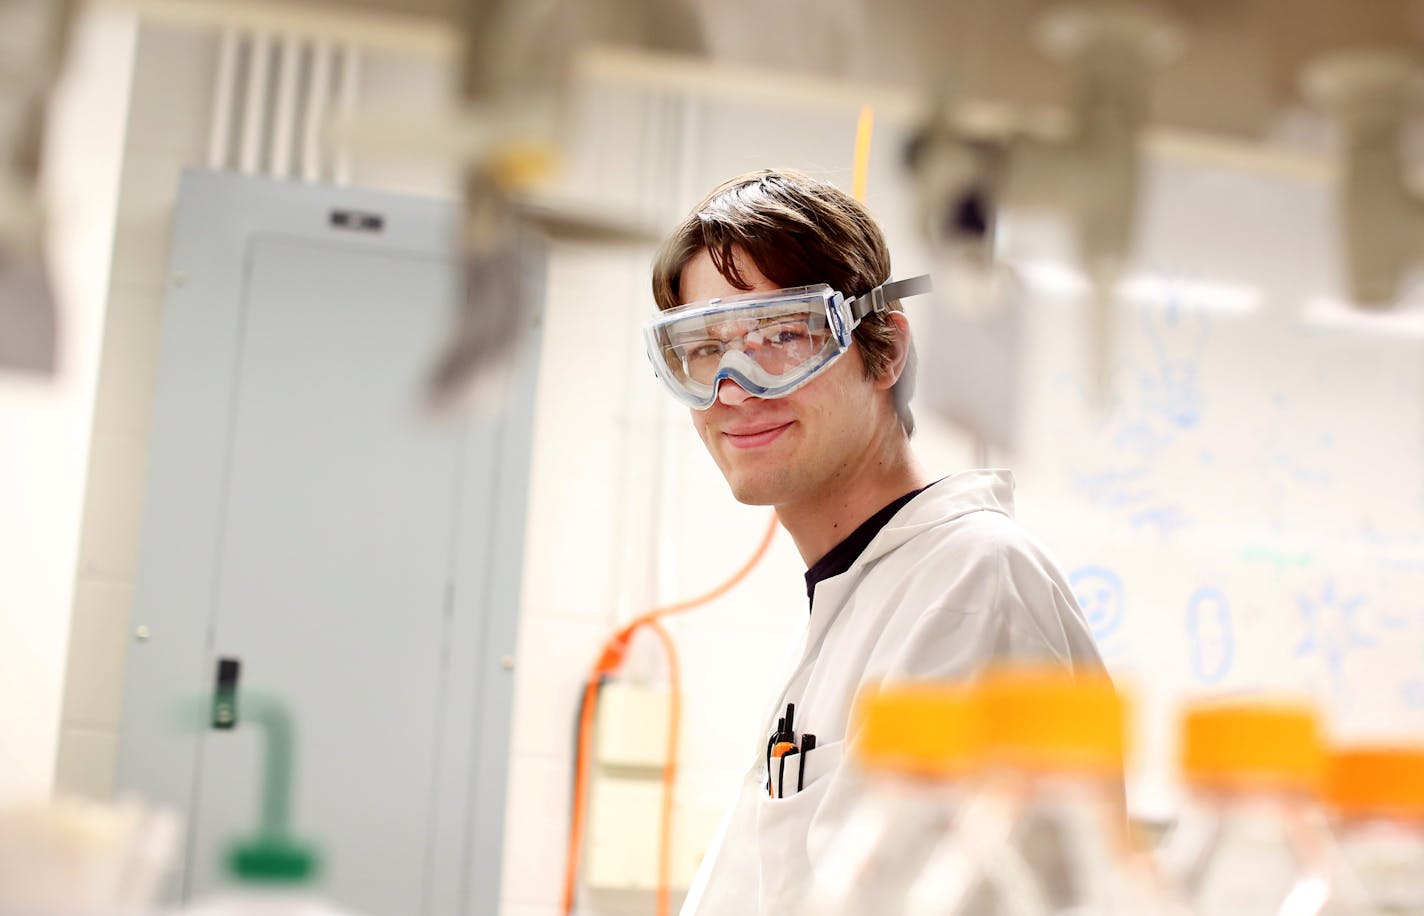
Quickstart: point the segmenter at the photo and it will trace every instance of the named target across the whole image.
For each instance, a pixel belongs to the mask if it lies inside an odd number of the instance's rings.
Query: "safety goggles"
[[[887,311],[889,302],[931,291],[930,277],[920,277],[885,283],[851,300],[824,284],[694,302],[659,313],[645,328],[647,352],[657,375],[677,399],[695,409],[707,409],[715,402],[720,381],[729,378],[751,395],[763,398],[782,398],[811,381],[850,348],[854,328],[872,311]]]

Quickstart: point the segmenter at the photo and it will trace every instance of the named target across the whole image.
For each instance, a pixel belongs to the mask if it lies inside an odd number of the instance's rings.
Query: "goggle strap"
[[[873,288],[866,293],[847,301],[853,320],[856,324],[871,312],[887,310],[887,302],[929,293],[933,290],[932,277],[927,274],[896,281],[891,281]]]

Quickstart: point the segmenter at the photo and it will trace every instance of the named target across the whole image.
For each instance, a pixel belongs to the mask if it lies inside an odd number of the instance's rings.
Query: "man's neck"
[[[907,438],[898,437],[883,448],[868,451],[859,465],[837,479],[833,492],[776,507],[779,521],[792,537],[808,569],[875,513],[903,495],[926,486],[930,481],[910,449]]]

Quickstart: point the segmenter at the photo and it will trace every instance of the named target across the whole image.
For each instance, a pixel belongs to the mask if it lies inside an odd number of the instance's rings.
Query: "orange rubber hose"
[[[670,912],[671,884],[671,868],[673,837],[672,821],[675,804],[675,788],[678,765],[678,746],[680,738],[681,708],[680,666],[674,643],[664,626],[654,618],[650,627],[662,643],[665,650],[668,664],[668,676],[671,685],[665,768],[663,772],[663,799],[660,822],[658,880],[656,913],[660,916],[667,916]]]
[[[647,621],[693,609],[709,603],[723,596],[747,577],[750,572],[760,563],[771,544],[779,525],[778,520],[773,512],[761,541],[752,555],[732,577],[705,593],[694,598],[656,608],[646,613],[640,620]]]
[[[671,830],[676,772],[676,750],[680,735],[681,703],[680,668],[674,645],[660,619],[705,605],[723,596],[747,577],[766,555],[778,527],[778,520],[773,512],[763,537],[752,555],[730,578],[697,597],[652,609],[618,630],[605,644],[585,683],[583,704],[578,727],[573,805],[561,912],[567,915],[573,912],[586,811],[586,799],[593,724],[599,689],[603,678],[621,668],[633,636],[644,626],[649,627],[659,639],[667,656],[671,686],[667,759],[663,775],[664,798],[661,816],[659,855],[658,915],[668,916],[670,903]]]

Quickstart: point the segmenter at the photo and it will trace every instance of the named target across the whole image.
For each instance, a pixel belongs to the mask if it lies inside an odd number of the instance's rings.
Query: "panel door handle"
[[[212,728],[223,730],[231,730],[236,726],[238,717],[237,695],[241,668],[240,659],[229,657],[220,657],[217,661],[214,692],[212,704]]]

